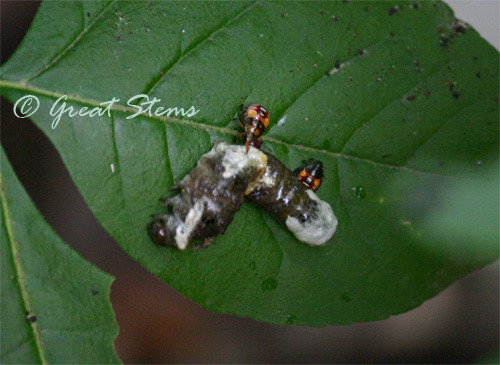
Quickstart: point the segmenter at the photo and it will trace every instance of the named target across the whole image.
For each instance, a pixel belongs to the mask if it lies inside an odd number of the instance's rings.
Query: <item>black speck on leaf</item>
[[[94,289],[92,289],[92,295],[95,296],[99,294],[99,291],[98,291]]]
[[[464,22],[460,20],[456,19],[455,20],[451,27],[455,35],[457,34],[461,34],[465,33],[469,26]]]
[[[90,17],[90,13],[88,11],[87,16],[88,17]]]
[[[452,94],[455,99],[458,99],[460,97],[460,93],[456,91],[454,91],[453,94]]]
[[[415,100],[415,96],[411,94],[408,94],[407,97],[407,99],[411,101]]]
[[[477,78],[481,78],[481,74],[478,72],[477,71],[476,76]]]
[[[448,46],[450,38],[445,34],[441,34],[439,43],[442,48],[446,48]]]
[[[37,321],[37,317],[33,315],[31,315],[27,317],[27,320],[32,323],[36,322]]]
[[[351,299],[346,293],[342,293],[341,297],[343,301],[349,302]]]
[[[397,12],[398,12],[399,8],[398,6],[393,6],[395,7],[390,8],[388,12],[388,15],[391,16]]]

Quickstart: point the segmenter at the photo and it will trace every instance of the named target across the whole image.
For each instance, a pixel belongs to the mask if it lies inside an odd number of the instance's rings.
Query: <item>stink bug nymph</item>
[[[238,121],[243,129],[246,130],[242,133],[237,135],[236,138],[239,138],[245,135],[245,140],[246,152],[248,152],[250,145],[259,149],[262,143],[261,135],[269,125],[270,120],[268,110],[261,105],[253,104],[240,111]]]
[[[322,162],[318,160],[311,159],[307,161],[303,161],[305,164],[305,166],[294,171],[294,175],[309,189],[315,192],[321,185],[323,177],[323,166]]]

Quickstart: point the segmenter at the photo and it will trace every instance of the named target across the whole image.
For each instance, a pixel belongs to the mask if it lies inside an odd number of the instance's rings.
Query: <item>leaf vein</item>
[[[249,11],[258,4],[262,2],[259,0],[242,10],[242,11],[232,18],[227,20],[227,22],[221,26],[216,28],[207,36],[205,38],[194,44],[183,53],[179,55],[177,59],[173,61],[170,65],[167,65],[165,69],[159,78],[150,88],[143,92],[143,94],[150,95],[173,68],[193,51],[202,45],[214,35],[223,29],[229,24],[237,19],[243,14]]]
[[[441,71],[448,66],[458,61],[454,60],[438,66],[427,74],[424,79],[419,78],[416,84],[413,85],[407,90],[402,94],[397,94],[395,98],[388,103],[383,107],[377,111],[370,117],[369,117],[359,125],[359,127],[355,128],[353,132],[349,135],[346,141],[342,146],[341,151],[343,152],[349,143],[353,138],[363,127],[367,125],[374,120],[377,116],[381,115],[384,111],[399,101],[402,97],[426,82],[430,78]]]
[[[70,50],[77,44],[80,40],[102,17],[111,6],[119,0],[112,0],[95,18],[94,20],[87,25],[67,47],[50,62],[43,68],[31,76],[22,80],[21,82],[28,82],[33,79],[39,76],[46,71],[52,67]]]
[[[446,176],[444,175],[428,171],[409,168],[405,166],[392,165],[359,157],[353,156],[340,152],[333,152],[312,147],[290,143],[271,137],[263,136],[262,139],[269,142],[300,150],[323,154],[337,159],[341,158],[351,160],[372,164],[384,168],[412,173],[422,173],[439,176]],[[167,123],[177,124],[199,129],[205,130],[209,132],[213,131],[225,134],[236,135],[237,131],[198,122],[170,117],[142,114],[152,120]],[[6,88],[23,91],[28,91],[39,95],[57,99],[63,95],[62,93],[50,91],[20,82],[13,82],[4,80],[0,80],[0,88],[4,93]],[[67,100],[90,106],[97,107],[102,106],[101,101],[72,95],[68,95]],[[111,110],[128,114],[136,114],[136,109],[132,107],[128,107],[118,104],[113,104]],[[452,178],[462,179],[456,176],[448,176]]]
[[[407,159],[405,166],[409,163],[414,156],[425,146],[429,143],[432,138],[436,135],[447,125],[454,120],[455,117],[464,111],[477,105],[483,102],[487,102],[483,99],[480,99],[463,107],[458,109],[457,111],[453,113],[430,134],[424,142],[420,144],[414,152]]]
[[[6,188],[3,178],[3,173],[0,173],[0,194],[2,213],[2,222],[6,230],[12,256],[12,260],[14,264],[14,268],[18,285],[25,311],[30,315],[35,313],[27,288],[24,269],[20,259],[19,244],[15,237],[10,210],[7,200],[6,192]],[[29,321],[30,324],[40,360],[42,364],[47,364],[47,360],[46,358],[39,328],[36,322]]]
[[[324,80],[332,76],[327,74],[323,74],[317,79],[309,86],[300,91],[297,95],[285,109],[280,116],[275,119],[277,121],[281,120],[294,105],[305,95],[319,83]],[[364,48],[365,50],[369,50],[381,44],[388,39],[382,39]],[[356,54],[343,62],[344,65],[350,62],[360,55]],[[329,66],[329,70],[333,69],[338,60],[335,60],[334,63]],[[269,133],[272,128],[277,124],[273,124],[268,130],[267,133]],[[397,39],[404,39],[402,38],[394,38],[390,41]]]
[[[165,141],[165,151],[166,157],[165,155],[166,165],[166,171],[169,171],[172,177],[172,181],[174,181],[174,186],[176,182],[173,180],[175,180],[174,173],[172,167],[172,160],[171,160],[169,151],[168,134],[166,123],[163,124],[163,129]]]
[[[112,132],[113,146],[114,152],[116,156],[116,170],[118,171],[119,183],[120,189],[119,190],[121,195],[123,207],[127,206],[126,205],[126,200],[124,195],[123,184],[122,174],[120,166],[120,156],[117,144],[116,137],[115,133],[116,125],[115,113],[113,112],[111,115],[111,122]]]

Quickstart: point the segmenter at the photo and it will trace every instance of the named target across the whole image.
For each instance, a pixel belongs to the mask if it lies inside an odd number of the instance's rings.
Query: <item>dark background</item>
[[[147,272],[137,263],[126,255],[97,222],[74,185],[56,150],[44,135],[27,119],[14,118],[11,104],[2,99],[1,108],[1,142],[18,177],[45,218],[62,238],[84,257],[115,277],[111,292],[111,299],[121,331],[115,342],[118,354],[125,363],[180,363],[184,362],[267,363],[328,363],[332,362],[369,363],[456,363],[482,362],[499,352],[499,283],[498,262],[459,281],[436,297],[414,310],[382,321],[320,328],[271,325],[249,319],[211,313],[181,295]],[[15,50],[29,27],[39,5],[38,1],[1,1],[1,59],[2,65]]]

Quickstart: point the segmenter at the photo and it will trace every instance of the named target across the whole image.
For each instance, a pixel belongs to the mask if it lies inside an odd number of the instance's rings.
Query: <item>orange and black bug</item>
[[[311,159],[307,161],[303,161],[305,164],[305,166],[294,171],[294,175],[309,189],[315,192],[321,185],[323,177],[323,166],[322,162],[318,160]]]
[[[245,144],[247,154],[250,146],[260,148],[262,141],[261,136],[268,126],[270,121],[267,109],[260,105],[256,104],[253,104],[240,111],[238,121],[243,129],[246,130],[242,133],[237,135],[235,138],[246,137]]]

